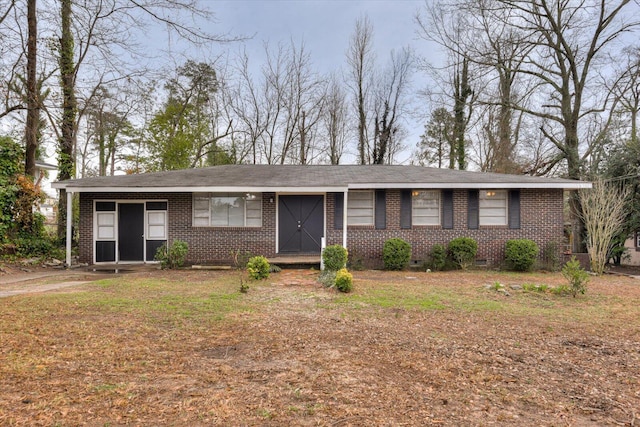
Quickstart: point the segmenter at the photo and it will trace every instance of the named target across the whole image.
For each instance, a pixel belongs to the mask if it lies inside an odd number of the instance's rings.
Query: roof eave
[[[345,186],[307,186],[303,187],[261,186],[186,186],[164,187],[118,187],[100,186],[88,187],[82,186],[66,185],[62,182],[57,182],[52,184],[52,188],[63,189],[69,192],[77,193],[86,192],[94,192],[103,193],[107,192],[114,193],[143,193],[192,192],[248,192],[255,193],[268,192],[281,193],[285,192],[308,193],[343,192],[349,189]]]
[[[486,182],[472,183],[363,183],[349,184],[345,186],[308,186],[304,187],[264,186],[183,186],[161,187],[134,187],[94,186],[90,187],[80,186],[75,186],[71,183],[67,184],[63,182],[53,182],[52,187],[58,189],[64,189],[72,193],[89,192],[135,193],[150,192],[148,193],[165,192],[239,192],[310,193],[339,192],[362,189],[414,189],[418,188],[433,189],[496,189],[500,188],[509,189],[559,189],[572,190],[593,188],[590,182],[577,181],[575,182],[531,183],[519,183],[515,182],[505,183],[490,183]]]
[[[416,188],[445,189],[564,189],[568,190],[593,188],[591,182],[577,181],[575,182],[532,183],[520,183],[516,182],[500,183],[484,182],[456,183],[361,183],[348,185],[348,189],[412,189]]]

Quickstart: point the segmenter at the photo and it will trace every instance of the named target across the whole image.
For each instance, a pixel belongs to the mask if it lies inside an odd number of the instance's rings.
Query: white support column
[[[66,267],[69,268],[71,267],[71,254],[72,240],[73,206],[73,192],[66,191],[67,204],[66,211]]]
[[[347,248],[347,222],[348,214],[347,216],[348,196],[348,190],[345,190],[344,194],[343,205],[343,240],[342,245],[346,250]]]

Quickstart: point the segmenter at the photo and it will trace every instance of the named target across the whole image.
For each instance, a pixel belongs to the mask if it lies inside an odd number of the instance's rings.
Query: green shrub
[[[335,285],[338,290],[347,293],[352,291],[353,285],[353,279],[352,274],[345,268],[341,268],[336,274]]]
[[[250,259],[247,263],[247,270],[250,278],[256,280],[260,280],[268,278],[270,273],[270,265],[267,259],[263,256],[255,256]]]
[[[12,240],[15,247],[15,253],[18,257],[25,258],[54,256],[53,251],[55,255],[59,255],[59,251],[57,251],[51,239],[39,237],[19,237]]]
[[[478,245],[474,239],[466,237],[459,237],[461,238],[456,238],[450,241],[448,245],[448,255],[456,266],[462,269],[467,269],[475,263],[475,258],[477,254]]]
[[[348,258],[348,254],[346,249],[340,245],[331,245],[326,247],[325,247],[322,254],[322,258],[324,263],[324,269],[332,271],[337,271],[345,267]]]
[[[179,240],[174,240],[169,248],[165,243],[155,252],[154,260],[159,261],[162,269],[175,269],[181,267],[184,263],[188,250],[188,245],[186,242]]]
[[[401,270],[407,267],[411,257],[411,245],[402,239],[398,238],[393,238],[385,241],[383,248],[383,256],[384,268],[387,270]]]
[[[566,263],[562,269],[562,275],[569,281],[569,292],[574,298],[579,294],[586,294],[586,285],[590,276],[581,266],[579,261],[574,256]]]
[[[434,244],[431,249],[428,260],[424,263],[424,270],[428,269],[434,271],[440,271],[444,269],[446,265],[446,260],[447,252],[445,246],[440,244]]]
[[[505,255],[505,259],[508,268],[517,271],[530,271],[533,267],[537,259],[539,252],[538,246],[534,241],[527,239],[517,239],[513,240],[506,241]]]

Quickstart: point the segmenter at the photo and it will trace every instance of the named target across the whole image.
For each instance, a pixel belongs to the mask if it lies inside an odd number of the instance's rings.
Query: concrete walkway
[[[40,285],[36,285],[27,287],[23,287],[19,289],[9,290],[0,290],[0,298],[10,297],[11,296],[23,294],[40,293],[55,290],[76,286],[92,282],[90,281],[64,281],[66,282],[55,283]]]
[[[151,271],[158,270],[158,265],[140,264],[115,264],[113,265],[106,265],[82,267],[73,269],[59,269],[53,268],[42,271],[34,272],[21,272],[13,274],[8,274],[0,275],[0,298],[23,294],[39,293],[77,286],[108,277],[115,277],[120,274]]]
[[[0,275],[0,298],[23,294],[38,293],[44,292],[76,286],[96,280],[105,276],[96,274],[95,279],[91,278],[86,271],[80,270],[64,270],[53,269],[45,271],[27,273]]]

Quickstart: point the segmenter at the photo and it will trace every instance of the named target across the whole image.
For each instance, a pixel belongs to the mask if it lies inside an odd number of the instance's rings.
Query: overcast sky
[[[364,1],[346,0],[208,0],[205,4],[215,15],[216,21],[208,31],[218,34],[227,33],[231,36],[251,37],[237,46],[225,45],[217,47],[222,51],[227,49],[236,50],[242,46],[246,48],[253,67],[259,67],[264,59],[264,42],[268,41],[273,47],[279,42],[287,43],[291,40],[298,45],[303,41],[317,71],[323,73],[337,71],[346,64],[345,54],[358,17],[368,16],[374,31],[373,45],[378,66],[383,67],[387,62],[391,52],[409,45],[418,55],[428,58],[436,54],[433,45],[417,37],[414,19],[417,11],[424,6],[424,0],[368,0]],[[423,130],[423,119],[407,118],[408,138],[404,141],[409,151],[399,156],[398,161],[405,163]],[[417,72],[412,80],[417,91],[427,83]],[[425,116],[429,111],[421,111]]]
[[[245,44],[250,49],[261,50],[263,41],[268,40],[272,42],[287,41],[291,38],[298,43],[303,39],[320,71],[330,71],[343,64],[347,47],[357,19],[365,15],[369,17],[374,29],[374,44],[379,60],[385,60],[391,50],[410,45],[419,50],[419,46],[427,43],[416,39],[415,13],[424,4],[423,0],[381,0],[357,1],[323,0],[299,0],[295,1],[261,0],[219,1],[215,0],[208,3],[218,22],[214,25],[224,32],[254,37]]]

